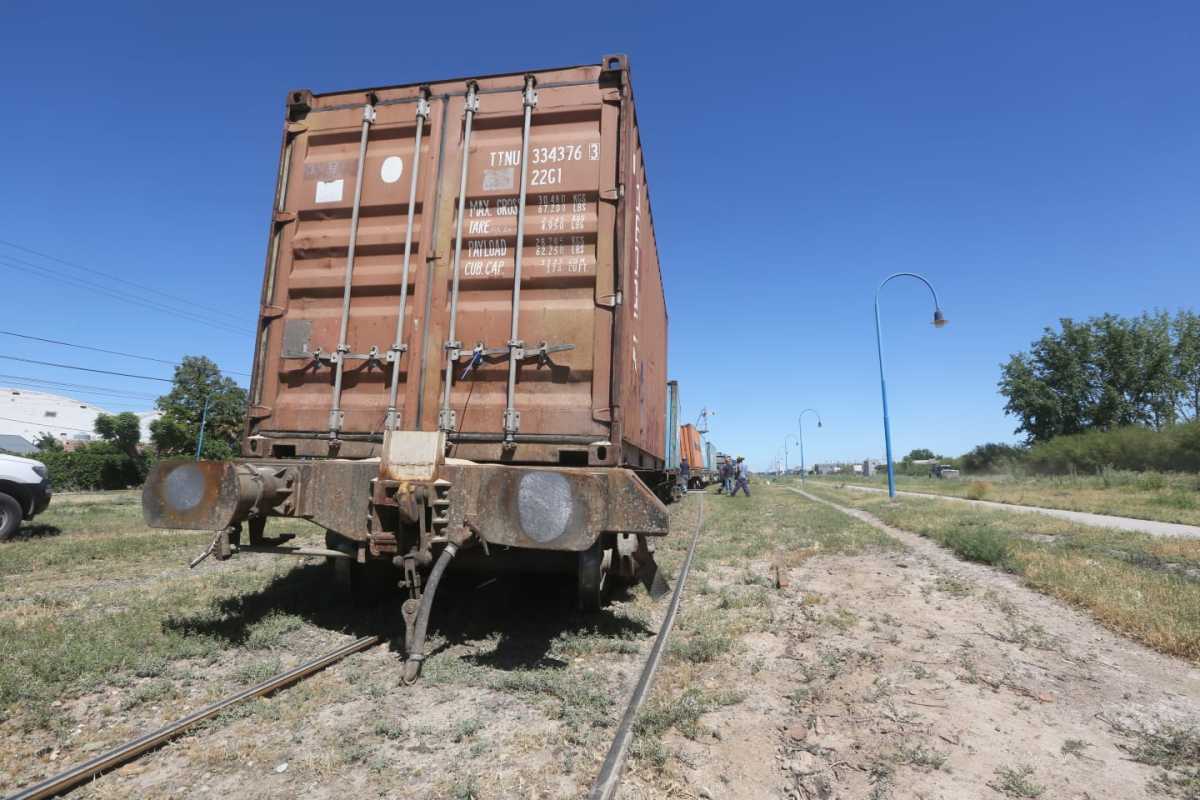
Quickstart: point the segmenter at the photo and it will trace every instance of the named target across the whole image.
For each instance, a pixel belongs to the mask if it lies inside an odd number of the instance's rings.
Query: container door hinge
[[[275,224],[280,226],[292,223],[297,219],[296,213],[291,211],[279,210],[275,211],[273,219]]]
[[[264,405],[251,405],[248,410],[248,415],[253,419],[262,419],[271,416],[272,412],[272,407]]]
[[[623,303],[622,292],[616,292],[615,294],[603,295],[596,299],[597,305],[609,308],[615,308]]]
[[[260,318],[267,320],[272,320],[283,316],[286,312],[286,308],[281,306],[268,304],[262,306],[260,310]]]
[[[612,202],[618,201],[623,194],[623,185],[621,185],[608,189],[602,189],[599,193],[599,199]]]

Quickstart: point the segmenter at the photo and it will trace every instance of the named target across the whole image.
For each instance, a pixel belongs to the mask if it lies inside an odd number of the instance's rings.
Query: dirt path
[[[1141,532],[1156,536],[1169,536],[1189,538],[1200,538],[1200,527],[1183,524],[1066,510],[971,499],[925,492],[897,491],[898,495],[938,499],[968,504],[977,507],[1000,509],[1020,513],[1037,513],[1060,518],[1086,525]],[[885,490],[845,483],[844,488],[862,492],[884,493]]]
[[[757,720],[759,730],[771,725],[776,732],[775,768],[791,780],[783,795],[792,798],[961,798],[988,797],[1123,798],[1162,797],[1149,787],[1162,770],[1134,761],[1127,750],[1138,742],[1128,731],[1192,725],[1200,713],[1200,671],[1183,662],[1163,656],[1111,633],[1071,608],[1021,586],[1011,577],[987,567],[961,562],[928,540],[884,525],[867,513],[844,508],[847,514],[880,528],[906,545],[907,552],[813,559],[790,571],[788,613],[780,618],[769,648],[776,653],[770,679],[753,692],[777,695],[779,681],[790,683],[793,706],[787,718]],[[729,787],[713,797],[761,797]],[[754,713],[749,701],[729,713]],[[708,755],[720,760],[720,746]]]

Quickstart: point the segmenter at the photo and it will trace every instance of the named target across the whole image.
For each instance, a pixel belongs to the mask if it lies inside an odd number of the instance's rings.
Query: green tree
[[[94,429],[104,440],[113,444],[122,452],[134,459],[138,456],[138,446],[140,442],[140,420],[136,414],[129,412],[124,412],[114,415],[100,414],[95,420]]]
[[[1191,311],[1181,310],[1172,322],[1172,331],[1174,339],[1174,353],[1173,362],[1175,385],[1177,396],[1177,410],[1184,419],[1194,422],[1200,420],[1200,315]]]
[[[1090,411],[1090,427],[1105,430],[1126,425],[1144,425],[1159,429],[1175,421],[1175,391],[1172,364],[1173,351],[1170,330],[1170,319],[1164,312],[1153,315],[1144,314],[1136,318],[1122,318],[1108,313],[1091,321],[1094,345],[1093,379],[1095,383],[1096,406]]]
[[[48,432],[42,432],[33,443],[40,453],[63,451],[63,447],[61,443],[54,435]]]
[[[918,460],[925,460],[937,458],[936,454],[931,450],[924,448],[917,448],[908,453],[902,460],[906,462],[910,462]]]
[[[1005,411],[1021,420],[1017,431],[1026,433],[1031,440],[1043,440],[1058,435],[1083,431],[1090,425],[1089,409],[1095,406],[1093,365],[1095,348],[1094,336],[1089,325],[1079,325],[1068,319],[1062,319],[1060,334],[1048,327],[1044,329],[1043,336],[1032,344],[1030,352],[1016,354],[1003,366],[999,389],[1007,399]]]
[[[1047,327],[1040,338],[1031,344],[1030,351],[1014,354],[1001,368],[1000,392],[1006,399],[1005,411],[1019,420],[1017,432],[1024,432],[1030,442],[1046,441],[1056,436],[1135,425],[1160,429],[1176,422],[1181,399],[1180,345],[1178,341],[1179,317],[1174,324],[1167,314],[1159,312],[1126,319],[1109,313],[1079,324],[1071,319],[1060,319],[1060,331]],[[1197,361],[1200,365],[1200,344],[1197,344]]]
[[[187,455],[194,454],[206,398],[208,402],[202,457],[217,460],[232,458],[238,451],[238,442],[242,433],[247,393],[230,378],[222,376],[216,364],[204,356],[188,356],[176,367],[171,391],[159,398],[156,405],[163,417],[151,423],[151,439],[160,456]]]

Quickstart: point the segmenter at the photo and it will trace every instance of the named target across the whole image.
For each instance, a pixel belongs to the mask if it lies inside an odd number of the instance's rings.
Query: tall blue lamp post
[[[880,377],[886,450],[889,497],[895,498],[895,486],[893,459],[887,394],[882,352],[879,309],[879,292],[889,282],[898,277],[912,277],[924,283],[931,293],[934,303],[933,325],[938,328],[944,327],[947,323],[939,304],[936,292],[928,280],[919,274],[908,272],[898,272],[884,279],[876,289],[874,302],[875,326]]]
[[[818,420],[818,428],[822,427],[822,421],[819,412],[812,408],[805,408],[800,414],[798,418],[799,438],[801,462],[801,479],[803,484],[805,480],[806,472],[803,441],[803,416],[807,413],[812,413],[816,415]]]

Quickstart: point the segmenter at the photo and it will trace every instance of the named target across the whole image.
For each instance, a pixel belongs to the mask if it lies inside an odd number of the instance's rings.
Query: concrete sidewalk
[[[1038,513],[1092,526],[1134,531],[1159,536],[1190,538],[1200,538],[1200,527],[1182,524],[1139,519],[1059,509],[1054,509],[956,497],[923,492],[897,491],[898,495],[938,499],[968,504],[979,507],[998,509],[1021,513]],[[844,488],[860,491],[886,494],[886,490],[847,484],[843,484]]]

